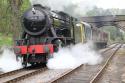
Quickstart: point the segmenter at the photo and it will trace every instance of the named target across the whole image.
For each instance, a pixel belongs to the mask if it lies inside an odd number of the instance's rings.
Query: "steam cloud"
[[[40,4],[44,6],[49,6],[52,10],[56,10],[63,11],[73,16],[78,17],[83,16],[85,13],[93,8],[94,5],[95,7],[95,3],[96,4],[98,0],[30,0],[30,1],[32,5],[35,4]]]
[[[16,55],[14,53],[12,48],[4,47],[1,49],[0,60],[0,69],[2,69],[2,72],[7,72],[11,71],[22,68],[22,66],[21,61],[18,61],[17,63],[16,59]]]
[[[103,59],[102,59],[101,55],[94,50],[92,49],[94,48],[92,43],[88,43],[84,44],[80,43],[81,44],[72,45],[64,48],[60,48],[59,52],[55,53],[54,52],[53,58],[49,59],[47,65],[49,69],[67,69],[74,68],[82,64],[86,64],[93,65],[99,64]],[[21,61],[16,62],[18,61],[16,61],[16,57],[14,53],[12,48],[5,47],[1,49],[4,51],[0,51],[0,69],[2,69],[2,72],[7,72],[22,68],[22,66]]]
[[[60,52],[54,53],[54,57],[50,59],[49,59],[47,64],[48,68],[53,69],[65,69],[74,68],[82,64],[85,64],[94,65],[98,64],[103,60],[100,54],[96,52],[93,48],[93,44],[92,43],[88,43],[84,44],[81,43],[74,46],[71,46],[63,48],[62,48],[58,51]]]

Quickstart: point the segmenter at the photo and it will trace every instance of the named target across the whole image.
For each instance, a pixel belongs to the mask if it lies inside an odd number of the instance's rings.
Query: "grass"
[[[7,36],[2,34],[1,32],[0,34],[0,46],[5,46],[3,45],[10,46],[14,43],[13,42],[12,35],[7,35]]]

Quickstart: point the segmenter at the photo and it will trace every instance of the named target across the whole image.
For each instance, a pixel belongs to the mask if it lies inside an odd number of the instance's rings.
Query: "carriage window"
[[[86,32],[85,36],[87,40],[91,40],[91,34],[92,32],[90,27],[86,26],[85,27],[85,32]]]

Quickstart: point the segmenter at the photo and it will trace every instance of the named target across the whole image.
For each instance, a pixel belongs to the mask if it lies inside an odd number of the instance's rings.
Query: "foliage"
[[[94,7],[90,10],[87,12],[86,13],[85,17],[86,16],[100,16],[113,15],[125,15],[125,9],[117,9],[119,8],[115,9],[111,8],[113,9],[105,9],[99,8],[95,6],[96,7]]]
[[[11,34],[7,35],[7,36],[2,34],[1,32],[0,34],[0,46],[7,45],[12,45],[13,44],[12,41],[13,43],[12,36]]]
[[[29,0],[24,0],[22,5],[21,6],[20,10],[21,12],[21,16],[23,12],[31,6]]]
[[[17,10],[15,14],[15,10],[14,13],[11,7],[10,8],[10,4],[9,0],[0,0],[0,32],[4,34],[6,34],[14,32],[16,29],[14,29],[21,26],[20,21],[20,17],[21,17],[23,12],[28,8],[30,4],[28,0],[23,0],[23,2],[19,9],[18,8],[18,12]],[[14,0],[10,0],[12,1]],[[17,1],[19,0],[15,0]]]
[[[112,26],[105,26],[100,28],[102,29],[102,30],[108,33],[109,33],[110,41],[111,42],[121,42],[119,41],[123,42],[124,40],[124,35],[123,37],[124,33],[119,31],[121,30],[120,29],[116,27]]]
[[[1,35],[0,36],[0,45],[5,44],[12,44],[12,39],[14,39],[18,38],[19,34],[20,36],[21,28],[21,24],[20,19],[22,15],[22,14],[30,5],[29,0],[0,0],[0,34],[3,34]],[[21,1],[23,2],[20,2]]]

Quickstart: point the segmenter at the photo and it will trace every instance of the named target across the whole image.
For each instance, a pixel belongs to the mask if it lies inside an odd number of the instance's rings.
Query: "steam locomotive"
[[[60,47],[66,46],[72,44],[78,43],[81,42],[83,43],[87,41],[88,40],[94,40],[97,44],[96,40],[97,41],[93,36],[99,36],[100,33],[102,33],[103,32],[98,33],[96,31],[98,30],[93,29],[89,24],[82,22],[78,22],[77,19],[63,12],[59,11],[51,11],[49,8],[41,6],[42,5],[36,4],[31,8],[29,9],[23,14],[22,19],[22,26],[23,30],[22,34],[21,39],[15,40],[16,43],[14,49],[16,50],[14,50],[18,58],[19,55],[22,59],[22,65],[23,63],[24,67],[27,67],[27,64],[35,65],[38,64],[46,64],[48,58],[51,57],[52,57],[53,53],[58,51]],[[101,44],[103,42],[106,46],[107,42],[107,38],[103,38],[106,40],[101,40]],[[100,43],[99,39],[98,37],[98,42]],[[102,37],[101,35],[100,38],[102,38]],[[94,34],[96,35],[93,35]]]

